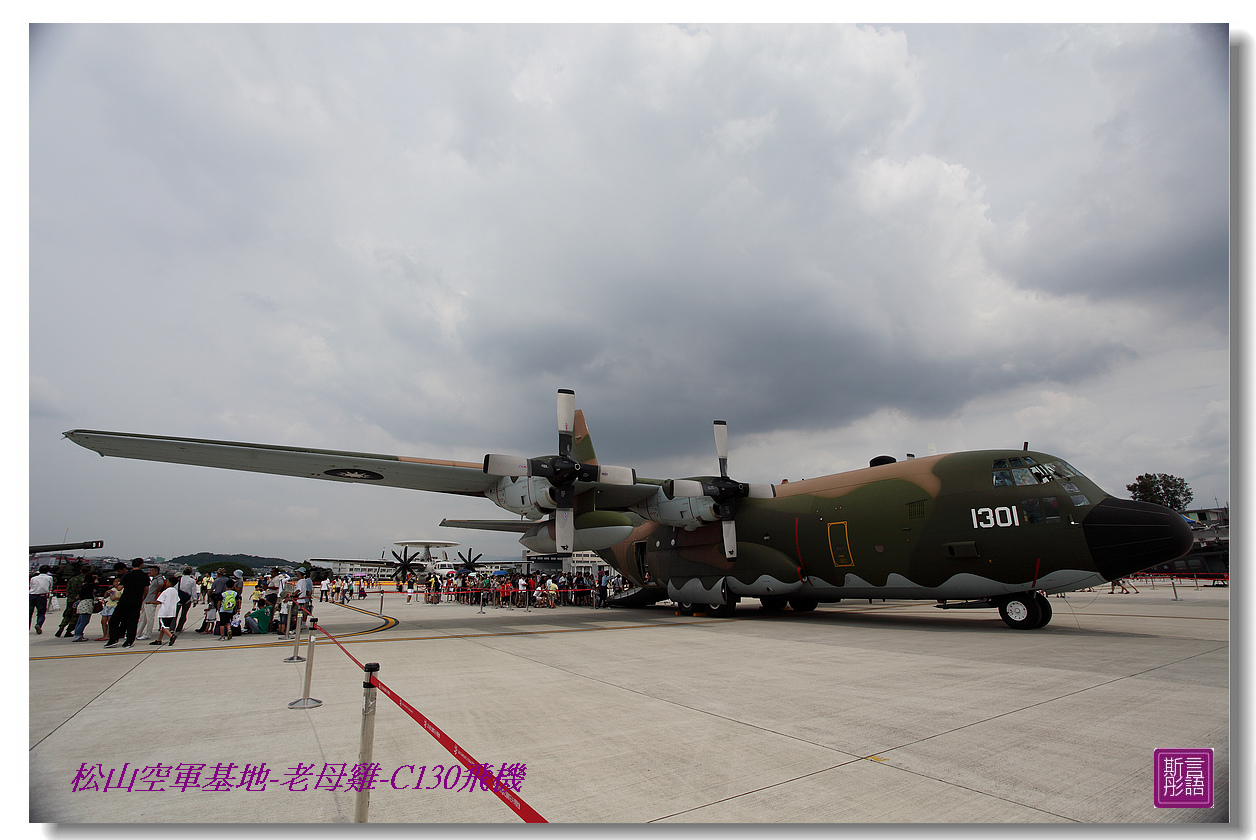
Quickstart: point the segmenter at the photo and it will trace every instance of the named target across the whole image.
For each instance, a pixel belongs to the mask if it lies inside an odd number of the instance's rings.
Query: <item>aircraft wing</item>
[[[480,463],[425,459],[365,453],[85,430],[73,430],[64,433],[72,442],[106,456],[204,466],[353,483],[371,483],[394,487],[466,495],[482,495],[499,477],[484,473]]]
[[[630,485],[615,485],[605,484],[587,485],[577,481],[577,493],[588,487],[596,487],[596,507],[600,510],[611,510],[624,509],[646,501],[658,491],[660,482],[656,480],[638,478],[638,483]]]

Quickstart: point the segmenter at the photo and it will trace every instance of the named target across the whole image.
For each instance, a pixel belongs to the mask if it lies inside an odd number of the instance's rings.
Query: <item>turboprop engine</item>
[[[552,486],[549,480],[542,477],[508,476],[502,478],[483,494],[500,507],[532,520],[539,520],[556,509],[557,505],[551,493]]]
[[[705,524],[709,524],[719,521],[715,500],[708,497],[700,496],[669,498],[664,489],[660,487],[657,492],[643,503],[632,506],[630,509],[648,520],[691,531]]]
[[[595,551],[607,549],[628,539],[633,530],[632,520],[625,514],[613,511],[593,511],[574,517],[574,541],[571,551]],[[538,523],[519,540],[523,546],[535,552],[549,554],[556,553],[555,522],[550,520]]]

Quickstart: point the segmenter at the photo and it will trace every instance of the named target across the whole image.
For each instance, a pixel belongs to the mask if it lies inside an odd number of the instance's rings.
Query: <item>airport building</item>
[[[329,559],[311,558],[308,562],[314,567],[328,569],[334,576],[372,576],[378,578],[390,578],[397,564],[393,561],[381,560],[351,559]]]
[[[610,568],[595,552],[586,551],[574,553],[568,557],[561,557],[555,554],[540,554],[526,551],[522,560],[529,564],[531,569],[544,572],[591,575],[599,573]]]

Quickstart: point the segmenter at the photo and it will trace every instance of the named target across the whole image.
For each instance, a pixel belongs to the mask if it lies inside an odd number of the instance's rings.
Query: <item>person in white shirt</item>
[[[300,625],[302,610],[309,610],[311,604],[312,590],[312,583],[301,569],[296,569],[292,583],[293,588],[291,594],[284,600],[293,606],[289,612],[290,616],[290,626],[286,627],[286,635],[290,636],[296,634]]]
[[[292,597],[295,604],[302,609],[307,611],[310,609],[312,598],[312,581],[301,569],[296,570],[295,590]]]
[[[177,596],[179,602],[175,633],[182,632],[186,621],[187,614],[190,608],[194,604],[198,594],[198,585],[196,580],[193,576],[193,568],[184,568],[183,574],[180,578],[177,587]]]
[[[168,585],[158,566],[150,566],[149,570],[150,582],[143,604],[143,609],[136,641],[141,641],[149,639],[149,633],[156,629],[156,623],[155,618],[158,599],[161,589]]]
[[[288,577],[276,567],[272,571],[268,584],[266,595],[266,601],[272,609],[272,618],[270,626],[274,632],[280,633],[282,628],[286,629],[286,617],[288,610],[288,602],[283,596]],[[276,621],[274,617],[276,610],[281,617],[281,621]]]
[[[167,578],[168,585],[160,592],[155,616],[160,628],[158,638],[149,644],[159,646],[163,644],[163,639],[169,635],[169,646],[173,645],[177,635],[175,624],[179,609],[179,590],[175,581],[172,576]]]
[[[51,569],[50,565],[41,565],[39,573],[29,580],[30,613],[35,619],[34,627],[37,634],[42,634],[42,626],[45,619],[49,597],[53,584],[53,579],[50,573]]]

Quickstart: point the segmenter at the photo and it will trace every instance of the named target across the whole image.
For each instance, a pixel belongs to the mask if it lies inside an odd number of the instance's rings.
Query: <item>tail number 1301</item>
[[[1019,517],[1016,507],[1004,507],[992,508],[971,508],[972,523],[974,528],[988,529],[998,527],[1002,528],[1020,526]]]

